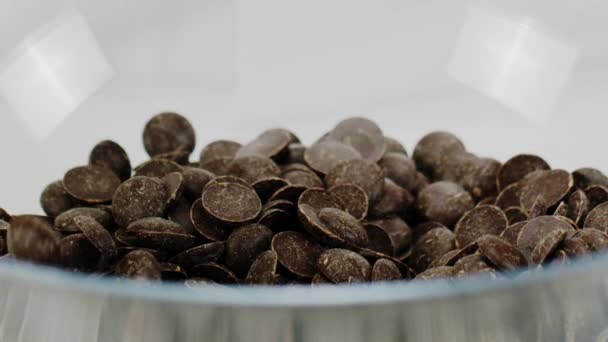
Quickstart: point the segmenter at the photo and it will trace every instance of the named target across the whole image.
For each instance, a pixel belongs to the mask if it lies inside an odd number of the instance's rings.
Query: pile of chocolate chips
[[[399,141],[385,136],[376,123],[360,117],[345,119],[309,147],[302,144],[295,134],[285,129],[269,129],[244,145],[234,141],[220,140],[206,144],[195,163],[190,158],[195,146],[195,131],[186,118],[174,113],[162,113],[149,120],[143,134],[144,147],[152,158],[133,169],[125,149],[112,141],[103,141],[92,148],[87,165],[75,167],[43,191],[40,201],[47,216],[25,215],[12,216],[0,209],[0,252],[8,259],[15,258],[97,275],[183,282],[190,287],[210,284],[248,284],[259,285],[348,283],[442,278],[481,274],[496,278],[503,271],[561,263],[608,248],[608,178],[597,169],[585,168],[570,172],[552,168],[538,156],[521,154],[503,163],[471,154],[457,137],[447,132],[432,132],[421,139],[410,158]]]

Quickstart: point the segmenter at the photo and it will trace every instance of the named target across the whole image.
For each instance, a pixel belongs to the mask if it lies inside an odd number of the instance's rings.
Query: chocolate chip
[[[222,284],[237,284],[239,281],[238,277],[227,267],[222,265],[210,262],[211,263],[206,263],[197,265],[190,271],[190,275],[196,277],[201,277],[213,280],[217,283]]]
[[[324,208],[332,208],[343,209],[343,206],[339,198],[331,192],[326,190],[320,189],[308,189],[302,193],[298,201],[298,206],[305,204],[310,206],[317,211]]]
[[[183,175],[179,172],[173,172],[166,175],[162,178],[165,184],[167,195],[168,195],[167,200],[167,207],[169,208],[174,206],[181,197],[184,189],[184,179]]]
[[[435,228],[423,235],[414,246],[410,256],[411,264],[416,271],[420,272],[424,270],[436,259],[448,252],[455,249],[455,237],[453,232],[446,228]]]
[[[402,187],[409,190],[414,187],[416,180],[416,166],[413,160],[402,154],[398,153],[387,153],[378,164],[386,171],[386,176]]]
[[[226,140],[217,140],[206,145],[202,150],[200,154],[200,162],[201,166],[206,163],[210,162],[219,158],[225,158],[231,160],[234,158],[237,152],[242,146],[240,143],[234,141]]]
[[[590,186],[594,185],[598,185],[608,187],[608,177],[602,172],[594,168],[590,168],[581,168],[576,170],[572,173],[574,181],[575,187],[582,189],[586,189]]]
[[[389,260],[395,264],[405,279],[412,279],[416,276],[416,272],[407,264],[398,259],[384,254],[367,248],[354,248],[355,252],[363,257],[371,263],[375,263],[378,259],[385,259]]]
[[[368,237],[368,248],[381,253],[391,256],[395,256],[396,254],[395,247],[392,240],[390,236],[387,232],[383,227],[376,223],[366,223],[364,227],[365,227]]]
[[[283,179],[292,185],[297,185],[302,186],[308,188],[324,188],[324,184],[320,177],[312,171],[297,170],[291,169],[293,170],[283,171],[282,175]]]
[[[372,268],[371,275],[371,282],[392,281],[399,280],[403,279],[401,273],[395,264],[391,261],[387,259],[378,259],[374,264]]]
[[[96,166],[84,166],[71,169],[65,175],[63,181],[65,190],[73,197],[84,202],[93,204],[109,202],[117,188],[120,185],[121,181],[111,170],[104,167]]]
[[[161,277],[163,281],[171,281],[175,282],[180,281],[184,281],[188,276],[185,270],[181,266],[170,263],[165,262],[160,264]]]
[[[574,236],[574,237],[582,239],[592,250],[597,252],[602,251],[608,249],[608,234],[599,230],[591,228],[585,228],[578,231]]]
[[[360,187],[351,183],[343,183],[335,186],[329,189],[329,192],[336,196],[342,204],[345,210],[346,211],[358,220],[363,220],[367,215],[369,205],[369,201],[366,192]]]
[[[253,189],[255,190],[262,202],[266,202],[268,198],[274,194],[278,190],[290,184],[285,180],[281,178],[277,177],[272,177],[268,178],[260,179],[252,184]]]
[[[192,153],[185,150],[180,149],[175,151],[159,154],[157,155],[152,157],[152,159],[157,160],[166,160],[177,163],[179,165],[189,165],[190,163],[189,161],[190,153]]]
[[[549,233],[555,230],[575,231],[573,227],[565,221],[553,216],[540,216],[529,221],[523,226],[517,240],[517,247],[528,260],[530,260],[532,252],[538,243]]]
[[[296,218],[290,213],[284,210],[280,209],[270,209],[262,212],[262,213],[257,223],[265,226],[269,228],[274,232],[278,232],[292,229],[295,227],[300,226]]]
[[[112,210],[115,222],[121,227],[125,227],[136,220],[147,217],[159,217],[164,214],[166,207],[166,202],[167,196],[164,184],[160,179],[148,177],[134,177],[121,184],[115,191],[112,203]]]
[[[205,212],[219,222],[224,223],[244,223],[253,221],[260,214],[262,205],[260,199],[252,188],[236,182],[211,182],[205,188],[202,195],[202,206]]]
[[[453,266],[455,263],[457,261],[463,257],[474,253],[478,250],[478,246],[476,242],[475,242],[461,249],[452,250],[447,252],[440,257],[435,259],[428,267],[431,268],[442,266]]]
[[[313,286],[324,285],[333,284],[332,282],[323,275],[320,273],[318,273],[313,276],[311,283]]]
[[[528,219],[532,219],[536,217],[542,216],[547,214],[547,210],[548,210],[546,202],[542,196],[543,195],[539,195],[534,201],[532,205],[529,209],[527,214],[528,218]]]
[[[274,285],[277,281],[277,274],[278,256],[275,251],[270,250],[260,254],[250,268],[246,278],[246,283],[254,285]]]
[[[151,253],[143,250],[136,250],[129,253],[116,265],[115,275],[131,278],[138,280],[161,280],[161,268],[159,263]]]
[[[527,222],[528,221],[522,221],[510,225],[499,235],[502,239],[503,238],[513,246],[517,246],[517,240],[521,231]]]
[[[390,242],[392,253],[385,253],[389,255],[397,257],[403,255],[411,246],[413,239],[413,235],[412,230],[404,220],[397,216],[392,216],[373,221],[368,224],[371,224],[380,227],[386,234]]]
[[[501,168],[497,176],[498,189],[504,189],[511,184],[515,183],[523,179],[525,176],[534,171],[541,170],[549,170],[550,168],[546,161],[539,157],[534,155],[522,154],[513,157],[506,162]]]
[[[143,135],[144,146],[147,152],[151,156],[171,152],[178,150],[184,150],[190,153],[194,150],[196,139],[194,130],[189,121],[182,116],[176,113],[162,113],[155,116],[146,124]]]
[[[608,188],[600,185],[593,185],[585,190],[585,192],[589,200],[589,210],[591,210],[603,203],[608,202]]]
[[[554,230],[545,235],[535,247],[531,254],[531,262],[534,264],[543,264],[552,253],[557,249],[560,244],[566,237],[568,231],[562,230]]]
[[[368,237],[365,228],[358,221],[358,220],[346,212],[335,208],[323,208],[318,212],[318,217],[323,224],[332,232],[349,245],[364,247],[368,245]]]
[[[135,176],[140,176],[162,178],[168,174],[174,172],[182,172],[183,168],[175,162],[169,160],[161,159],[153,159],[140,165],[135,168]]]
[[[262,179],[280,176],[280,168],[269,158],[257,155],[250,156],[246,156],[234,159],[229,165],[227,170],[228,174],[236,177],[241,178],[250,184]]]
[[[333,141],[329,140],[329,141],[318,142],[309,147],[304,154],[304,160],[309,167],[320,174],[326,174],[335,167],[338,163],[349,160],[362,158],[361,154],[354,148],[338,141]]]
[[[204,211],[202,205],[202,199],[199,199],[193,203],[191,208],[190,215],[191,222],[198,233],[205,238],[211,241],[219,242],[220,241],[224,241],[228,236],[224,229],[211,219]]]
[[[322,274],[334,283],[353,283],[369,281],[371,274],[371,267],[368,261],[358,254],[352,251],[344,249],[329,249],[321,254],[318,261],[318,267]]]
[[[604,232],[608,232],[608,203],[604,203],[599,205],[589,212],[585,220],[584,225],[585,228],[594,228]]]
[[[184,176],[184,194],[190,201],[194,201],[201,197],[204,188],[214,176],[212,173],[206,170],[194,167],[184,167],[182,171],[182,175]]]
[[[288,146],[288,162],[291,163],[305,163],[304,155],[307,148],[306,146],[300,143],[290,143]]]
[[[416,243],[422,235],[426,234],[429,231],[435,228],[444,228],[448,229],[446,226],[439,222],[431,221],[427,221],[419,224],[414,227],[413,232],[413,242]]]
[[[514,246],[505,239],[494,235],[485,235],[476,240],[480,254],[486,258],[495,266],[499,269],[514,270],[527,265],[527,259]]]
[[[504,188],[499,194],[496,199],[495,205],[504,210],[511,207],[520,207],[521,204],[520,199],[522,187],[521,188],[521,183],[513,183]]]
[[[495,272],[485,261],[481,255],[476,254],[472,254],[461,258],[454,264],[454,276],[460,277],[477,274],[488,274],[491,276],[495,276]]]
[[[565,202],[562,201],[557,207],[552,215],[555,216],[567,217],[570,210],[568,206]]]
[[[373,162],[379,161],[385,153],[386,147],[383,133],[377,124],[368,119],[359,117],[354,117],[341,121],[329,134],[328,139],[341,142],[351,146],[360,153],[362,157]]]
[[[506,209],[505,208],[504,213],[507,218],[509,225],[512,225],[516,223],[528,220],[528,217],[526,213],[519,207],[510,207]]]
[[[276,234],[273,239],[271,244],[272,248],[277,254],[279,263],[287,270],[291,273],[299,277],[310,278],[317,273],[317,261],[323,250],[321,246],[303,234],[292,231],[287,231]]]
[[[61,239],[58,243],[58,252],[57,261],[64,267],[73,270],[89,272],[94,270],[101,254],[98,250],[84,234],[73,234]]]
[[[78,216],[74,218],[74,223],[96,249],[97,249],[104,259],[111,261],[117,256],[117,252],[116,245],[110,233],[98,222],[93,218],[89,216]]]
[[[391,137],[389,137],[385,136],[384,139],[386,147],[385,156],[389,153],[399,153],[408,156],[407,150],[405,148],[399,141]]]
[[[226,265],[239,276],[245,276],[258,255],[270,248],[270,244],[274,233],[268,228],[259,224],[251,224],[239,228],[233,231],[228,238],[226,242]]]
[[[188,234],[182,226],[172,221],[165,219],[157,217],[148,217],[133,222],[126,227],[126,230],[131,232],[136,231],[166,232],[174,233],[179,234]]]
[[[191,208],[192,206],[188,200],[182,198],[172,207],[168,209],[167,214],[169,220],[173,221],[181,226],[186,234],[196,235],[196,230],[191,220]]]
[[[205,162],[200,164],[201,168],[209,171],[218,176],[228,175],[229,169],[232,163],[233,158],[217,158]]]
[[[495,205],[496,201],[496,197],[492,196],[488,197],[486,197],[482,199],[476,204],[477,206],[486,205]]]
[[[415,182],[413,187],[411,190],[412,194],[416,195],[431,183],[429,182],[428,178],[425,175],[420,172],[417,172],[416,175]]]
[[[45,213],[50,216],[55,217],[72,208],[78,204],[78,201],[68,194],[63,185],[63,181],[57,181],[48,185],[41,194],[40,201],[41,206]]]
[[[534,176],[530,177],[523,181],[520,199],[521,201],[521,205],[525,210],[529,210],[539,196],[543,198],[547,207],[552,207],[558,204],[570,191],[573,187],[573,179],[571,174],[563,170],[551,170],[547,171],[540,171]]]
[[[186,269],[190,269],[197,265],[207,263],[216,262],[223,257],[225,249],[225,242],[213,242],[211,243],[207,243],[184,251],[171,258],[170,261],[175,264],[182,266]]]
[[[312,235],[317,240],[326,245],[334,247],[355,246],[362,239],[359,235],[349,231],[341,231],[339,226],[335,232],[318,217],[320,210],[306,204],[300,204],[298,211],[299,218],[305,231]],[[345,240],[345,238],[350,240]]]
[[[384,190],[380,198],[370,207],[368,215],[369,217],[374,218],[384,217],[392,215],[405,215],[408,209],[412,208],[415,200],[413,196],[405,189],[396,184],[388,178],[385,178],[384,186]]]
[[[420,280],[433,280],[451,278],[455,275],[455,268],[451,266],[438,266],[440,267],[430,268],[421,273],[417,275],[415,279]]]
[[[92,150],[89,157],[89,165],[105,167],[111,170],[123,181],[124,181],[131,177],[132,169],[130,160],[125,150],[118,144],[110,140],[106,140],[97,144]]]
[[[479,238],[487,234],[498,235],[508,226],[508,220],[504,213],[497,206],[481,206],[474,208],[466,213],[461,218],[456,225],[454,230],[457,248],[461,248],[474,242]]]
[[[95,208],[82,207],[78,208],[71,209],[61,214],[55,218],[54,223],[54,229],[61,232],[77,232],[80,230],[73,220],[78,216],[86,216],[90,217],[94,219],[104,227],[110,227],[112,222],[112,218],[110,214],[106,211],[99,208]]]
[[[576,225],[581,224],[586,217],[589,211],[589,201],[584,191],[579,189],[570,194],[568,198],[568,208],[567,217],[573,220]]]
[[[416,207],[425,220],[436,221],[448,226],[455,224],[467,211],[473,208],[474,204],[472,199],[469,193],[465,191],[462,187],[454,183],[445,181],[441,181],[432,184],[428,186],[419,193],[416,202]]]
[[[368,196],[370,203],[374,203],[381,198],[384,188],[384,171],[376,164],[367,160],[359,159],[354,159],[337,163],[328,173],[325,180],[328,187],[330,188],[340,184],[351,183],[359,186],[365,191]]]
[[[592,251],[591,247],[587,244],[585,240],[580,237],[572,237],[570,238],[565,238],[559,248],[565,252],[568,257],[573,257],[586,255],[591,253]]]
[[[175,253],[183,251],[192,247],[196,243],[196,238],[192,235],[176,233],[168,231],[140,230],[124,230],[120,229],[115,232],[115,237],[117,240],[130,246],[147,248]]]
[[[280,157],[286,155],[288,146],[291,142],[291,137],[289,133],[281,129],[270,129],[261,134],[252,141],[242,146],[236,153],[235,158],[256,155],[262,156],[277,160],[281,159]]]
[[[452,134],[447,132],[437,131],[428,134],[421,139],[416,146],[413,154],[413,158],[417,165],[417,169],[436,180],[436,176],[442,174],[445,167],[445,163],[448,155],[466,151],[462,141]]]

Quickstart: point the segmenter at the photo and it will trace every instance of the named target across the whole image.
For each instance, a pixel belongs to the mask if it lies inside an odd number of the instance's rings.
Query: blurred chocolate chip
[[[370,248],[394,257],[400,257],[410,248],[413,240],[413,235],[412,230],[404,220],[397,216],[391,216],[366,223],[366,230],[370,233],[374,234],[374,238],[370,237]],[[388,247],[376,249],[379,246],[383,246],[383,245]],[[376,248],[372,247],[375,243]]]
[[[379,165],[386,171],[386,176],[402,187],[409,190],[414,187],[416,180],[416,166],[413,160],[402,154],[398,153],[388,153],[380,160]]]
[[[48,264],[56,261],[58,254],[58,245],[61,235],[53,230],[49,219],[42,217],[30,215],[14,216],[7,233],[7,247],[9,253],[18,259]]]
[[[559,248],[565,252],[568,257],[573,257],[586,255],[592,253],[592,248],[588,245],[586,241],[580,237],[572,237],[570,238],[566,237],[561,244]]]
[[[557,216],[567,217],[570,210],[568,204],[562,201],[557,207],[552,215]]]
[[[201,197],[203,189],[209,182],[210,180],[214,178],[214,174],[204,169],[198,168],[188,167],[184,167],[182,172],[184,179],[184,194],[190,201],[194,201]]]
[[[302,186],[308,188],[324,188],[324,184],[317,174],[310,170],[302,170],[290,169],[292,170],[283,171],[282,176],[284,180],[290,184]]]
[[[84,234],[72,234],[61,239],[58,243],[58,252],[57,261],[64,267],[68,269],[87,272],[90,272],[95,270],[100,255],[99,251]]]
[[[330,141],[332,140],[315,143],[304,152],[304,160],[309,167],[320,174],[326,174],[339,163],[348,160],[361,158],[361,154],[351,146],[345,144],[338,141]]]
[[[594,185],[598,185],[608,187],[608,177],[602,172],[594,168],[585,167],[575,170],[572,174],[574,181],[574,185],[579,189],[586,189],[590,186]]]
[[[455,268],[452,266],[440,266],[438,267],[430,268],[421,273],[418,274],[415,279],[418,280],[432,280],[452,278],[455,274]]]
[[[211,160],[210,160],[200,164],[200,168],[207,170],[218,176],[228,175],[229,171],[229,167],[230,167],[234,158],[216,158]]]
[[[592,250],[597,252],[602,251],[608,249],[608,234],[599,230],[591,228],[586,228],[578,231],[574,236],[583,240]]]
[[[165,184],[167,195],[167,207],[170,208],[174,206],[181,198],[182,194],[184,190],[184,179],[183,175],[179,172],[173,172],[166,175],[162,178]]]
[[[546,202],[542,196],[543,195],[539,195],[534,201],[528,211],[527,215],[528,219],[532,219],[536,217],[542,216],[547,214],[548,207],[547,206]]]
[[[585,228],[594,228],[604,232],[608,232],[608,203],[604,203],[599,205],[589,212],[585,220],[584,225]]]
[[[450,133],[441,131],[436,131],[426,135],[419,141],[414,150],[413,158],[417,165],[417,169],[433,179],[437,179],[437,176],[443,174],[445,167],[446,160],[448,155],[465,151],[465,148],[462,142],[457,137]]]
[[[55,218],[54,223],[54,229],[61,232],[77,232],[80,230],[76,224],[75,225],[74,219],[79,216],[86,216],[90,217],[94,219],[104,227],[108,229],[112,222],[111,214],[104,210],[99,208],[79,207],[81,208],[74,208],[64,212]]]
[[[389,137],[385,136],[384,139],[386,147],[385,156],[389,153],[399,153],[408,156],[408,154],[406,148],[397,140],[391,137]]]
[[[314,287],[315,286],[321,285],[334,284],[322,274],[320,273],[318,273],[314,275],[311,281],[311,283]]]
[[[256,155],[253,155],[236,158],[229,163],[227,170],[228,174],[242,179],[251,184],[262,179],[274,177],[279,177],[281,172],[277,164],[267,157]]]
[[[511,207],[520,207],[521,204],[520,199],[522,187],[521,188],[521,183],[513,183],[504,188],[497,196],[495,205],[504,210]]]
[[[181,266],[166,262],[160,263],[161,277],[163,281],[177,282],[178,281],[184,281],[188,276],[185,270]]]
[[[389,178],[385,178],[384,186],[384,190],[380,198],[370,207],[368,215],[371,218],[375,218],[384,217],[392,215],[397,215],[406,216],[406,213],[412,209],[415,199],[408,190],[405,189],[396,184]]]
[[[202,165],[216,159],[221,158],[233,159],[238,151],[242,145],[238,142],[227,140],[217,140],[206,145],[201,151],[199,160],[202,168]]]
[[[399,280],[403,279],[401,273],[395,264],[391,261],[387,259],[378,259],[374,264],[372,268],[371,275],[371,282],[392,281]]]
[[[282,178],[276,177],[270,177],[268,178],[264,178],[257,181],[252,184],[253,189],[255,190],[262,202],[266,202],[268,198],[272,195],[278,190],[290,184]]]
[[[363,226],[356,218],[344,211],[334,208],[322,208],[318,214],[320,221],[332,232],[348,244],[360,247],[366,247],[368,244],[368,238],[366,230]]]
[[[176,113],[162,113],[155,116],[146,124],[143,135],[144,147],[149,155],[153,156],[178,150],[184,150],[190,153],[194,150],[196,139],[194,129],[188,120],[182,116]]]
[[[93,218],[89,216],[78,216],[74,218],[74,223],[90,242],[99,252],[105,260],[112,261],[117,255],[116,245],[110,233],[98,222]]]
[[[603,203],[608,202],[608,188],[600,185],[593,185],[584,190],[587,196],[589,201],[589,210],[591,210]]]
[[[510,207],[506,209],[505,208],[504,213],[507,218],[509,225],[512,225],[516,223],[528,220],[528,217],[526,213],[519,207]]]
[[[337,124],[329,134],[328,139],[341,142],[351,146],[360,153],[362,157],[373,162],[378,162],[385,153],[386,147],[384,136],[382,131],[376,123],[368,119],[360,117],[352,117],[344,120]]]
[[[134,171],[135,172],[134,176],[140,176],[162,178],[168,174],[174,172],[182,172],[183,168],[178,164],[172,161],[163,159],[152,159],[136,167]]]
[[[589,211],[589,200],[587,196],[583,190],[577,189],[568,196],[568,208],[567,217],[573,220],[576,225],[582,224],[585,218],[586,218]]]
[[[503,238],[513,246],[517,246],[517,240],[522,229],[528,221],[526,220],[509,225],[499,236]]]
[[[550,168],[546,161],[539,157],[534,155],[525,154],[521,154],[511,158],[503,165],[498,173],[497,179],[498,189],[504,189],[508,186],[519,181],[532,172],[539,170],[549,170]]]
[[[164,232],[167,232],[179,234],[189,234],[182,226],[175,222],[165,219],[158,217],[149,217],[134,221],[126,227],[126,230],[131,232],[136,231]]]
[[[286,156],[288,146],[291,142],[291,137],[289,133],[281,129],[272,129],[265,131],[249,143],[242,146],[236,153],[235,158],[255,155],[267,157],[278,161],[279,160]]]
[[[291,163],[305,163],[304,155],[307,148],[306,146],[300,143],[290,143],[288,146],[288,162]]]
[[[455,233],[456,246],[459,248],[466,246],[474,242],[479,238],[485,235],[499,235],[508,225],[508,220],[504,213],[498,207],[489,205],[476,207],[466,213],[458,222],[455,227],[454,233]]]
[[[124,181],[131,177],[131,173],[132,169],[130,160],[125,150],[120,145],[113,141],[109,140],[105,140],[97,144],[92,150],[89,157],[89,165],[105,167],[112,171],[123,181]]]
[[[495,272],[485,261],[481,255],[477,254],[470,254],[472,255],[465,256],[458,260],[454,265],[454,277],[462,277],[470,275],[481,274],[487,274],[491,276],[495,276]]]
[[[469,193],[465,191],[462,187],[454,183],[445,181],[441,181],[432,184],[423,189],[418,195],[416,202],[417,209],[425,220],[436,221],[448,226],[455,224],[461,218],[464,213],[473,208],[474,204],[472,199]]]
[[[142,250],[136,250],[125,255],[121,261],[116,266],[115,273],[116,275],[140,280],[161,280],[161,269],[160,265],[154,256],[149,252]]]
[[[40,198],[40,204],[45,213],[50,216],[55,217],[72,208],[78,204],[77,200],[67,193],[63,185],[63,181],[57,181],[48,185],[43,191]]]
[[[199,199],[193,203],[190,212],[190,218],[193,225],[196,230],[200,235],[209,240],[217,242],[225,240],[228,236],[225,230],[221,227],[208,216],[203,209],[202,203],[202,199]]]

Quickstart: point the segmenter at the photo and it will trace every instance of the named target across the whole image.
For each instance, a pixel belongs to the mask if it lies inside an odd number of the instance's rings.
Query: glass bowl
[[[295,131],[308,145],[346,116],[364,115],[379,123],[386,134],[402,141],[410,153],[420,137],[433,130],[449,130],[462,138],[470,152],[504,161],[521,152],[540,154],[554,167],[572,170],[586,165],[608,170],[601,148],[606,141],[608,63],[605,39],[607,3],[599,1],[575,2],[470,0],[440,1],[280,1],[276,0],[130,1],[4,0],[0,2],[0,119],[0,144],[3,154],[0,176],[0,206],[14,213],[41,213],[37,199],[44,186],[61,177],[68,168],[85,163],[91,147],[103,139],[114,139],[127,149],[134,164],[146,159],[141,136],[145,121],[158,112],[172,109],[188,117],[197,131],[197,153],[206,143],[221,138],[248,141],[265,128],[281,126]],[[145,285],[113,279],[97,279],[24,263],[0,263],[0,341],[16,341],[444,341],[608,341],[608,256],[598,256],[538,272],[508,275],[495,280],[473,277],[460,280],[310,288],[302,286],[271,288],[211,287],[197,290],[169,284]]]

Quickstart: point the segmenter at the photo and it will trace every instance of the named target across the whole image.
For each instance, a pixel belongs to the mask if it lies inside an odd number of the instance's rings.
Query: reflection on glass
[[[22,43],[7,56],[0,60],[0,92],[34,137],[41,140],[47,137],[68,115],[112,77],[113,69],[107,61],[84,17],[72,11],[62,15],[23,39]]]
[[[555,33],[539,25],[530,17],[514,17],[501,13],[478,7],[470,7],[448,66],[450,76],[505,105],[530,120],[539,123],[549,118],[554,104],[570,74],[578,56],[578,48]]]

